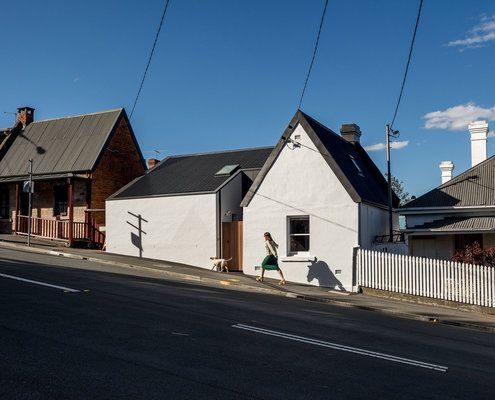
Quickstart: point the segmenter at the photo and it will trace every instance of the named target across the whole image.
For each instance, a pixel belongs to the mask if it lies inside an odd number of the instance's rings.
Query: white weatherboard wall
[[[107,251],[113,253],[157,259],[187,264],[199,267],[210,268],[212,264],[208,257],[216,255],[216,199],[215,194],[176,196],[115,200],[106,201],[106,221]],[[141,236],[137,228],[139,224],[139,215],[142,219]]]
[[[279,264],[288,281],[343,289],[352,291],[353,248],[358,246],[358,206],[351,198],[302,127],[298,125],[291,136],[302,135],[297,141],[305,145],[291,150],[292,144],[286,145],[269,171],[249,205],[244,210],[244,273],[253,275],[261,273],[254,266],[260,266],[265,254],[263,233],[268,230],[279,245]],[[287,216],[310,215],[310,257],[288,257],[287,248]],[[278,278],[277,271],[267,271],[265,276]],[[316,257],[316,262],[308,260]]]

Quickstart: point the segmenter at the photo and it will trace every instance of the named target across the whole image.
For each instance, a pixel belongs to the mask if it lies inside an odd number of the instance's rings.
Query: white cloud
[[[488,133],[488,137],[495,137],[495,131],[489,131]]]
[[[478,24],[468,31],[465,38],[463,39],[452,41],[447,44],[447,46],[452,47],[460,47],[460,51],[463,51],[467,49],[474,48],[484,47],[488,42],[495,41],[495,15],[490,16],[492,17],[483,16]]]
[[[425,123],[424,127],[427,129],[445,129],[453,131],[466,130],[469,123],[481,119],[491,121],[495,121],[495,106],[491,108],[485,108],[478,106],[475,103],[471,102],[466,104],[452,107],[442,111],[436,111],[428,113],[423,116]]]
[[[384,143],[378,143],[376,144],[375,144],[364,147],[365,150],[370,152],[374,151],[378,151],[385,150],[386,148],[386,144]],[[394,141],[390,142],[390,146],[392,150],[393,149],[398,150],[406,147],[409,143],[409,141],[405,140],[407,141]]]

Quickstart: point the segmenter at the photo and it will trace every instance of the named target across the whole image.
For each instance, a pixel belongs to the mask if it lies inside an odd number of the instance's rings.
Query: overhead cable
[[[326,0],[325,3],[321,18],[318,32],[313,52],[312,57],[305,81],[300,98],[299,105],[298,103],[298,107],[300,110],[303,100],[304,96],[309,79],[311,72],[315,59],[318,47],[321,32],[326,12],[328,3],[328,0]]]
[[[392,120],[390,124],[390,129],[392,129],[394,123],[396,118],[401,100],[403,93],[406,81],[411,59],[417,31],[419,24],[422,9],[423,1],[424,0],[420,0],[416,21],[412,38],[410,46],[408,58],[407,62],[399,95],[395,109]]]
[[[147,75],[148,70],[150,66],[151,62],[160,33],[169,4],[169,0],[166,0],[160,22],[153,44],[143,76],[136,96],[131,110],[129,118],[132,118],[132,116],[139,98],[141,92]]]

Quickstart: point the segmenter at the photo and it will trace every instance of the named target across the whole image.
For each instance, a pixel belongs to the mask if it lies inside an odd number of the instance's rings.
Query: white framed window
[[[287,232],[288,241],[287,245],[288,255],[308,255],[310,251],[310,221],[309,216],[287,216]]]

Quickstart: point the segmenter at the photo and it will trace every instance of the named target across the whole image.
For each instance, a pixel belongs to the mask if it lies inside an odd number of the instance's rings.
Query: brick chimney
[[[343,138],[352,144],[359,143],[361,134],[360,127],[356,124],[353,123],[349,124],[343,124],[341,127],[340,131]]]
[[[454,165],[452,161],[442,161],[439,166],[439,167],[441,171],[441,183],[443,184],[447,182],[452,179],[452,174],[454,167]]]
[[[147,160],[148,168],[150,170],[154,168],[160,161],[160,160],[152,158]]]
[[[18,108],[17,109],[17,121],[21,122],[23,125],[23,127],[25,127],[34,121],[34,113],[35,109],[34,108],[26,107],[20,107]]]
[[[488,121],[476,121],[469,124],[468,127],[471,137],[471,149],[472,167],[487,159],[487,145],[488,125]]]

